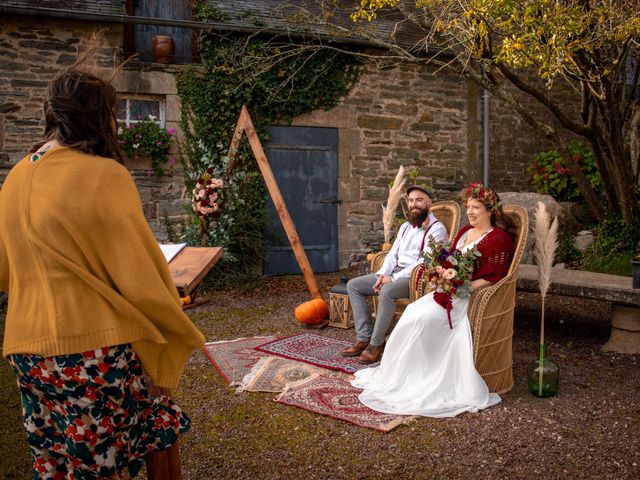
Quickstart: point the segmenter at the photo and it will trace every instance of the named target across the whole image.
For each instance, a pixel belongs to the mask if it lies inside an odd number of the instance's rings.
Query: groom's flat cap
[[[407,195],[412,191],[414,190],[418,190],[426,194],[429,198],[433,200],[433,193],[431,189],[430,188],[423,185],[412,185],[408,187],[406,191]]]

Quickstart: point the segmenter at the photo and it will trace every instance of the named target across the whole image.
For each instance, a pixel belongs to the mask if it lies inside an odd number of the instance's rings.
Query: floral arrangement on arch
[[[419,268],[416,289],[424,277],[429,283],[430,289],[434,290],[434,300],[446,310],[450,327],[452,330],[451,311],[453,304],[453,294],[463,298],[470,296],[473,290],[471,283],[471,278],[474,268],[475,260],[482,255],[475,246],[465,251],[464,253],[454,248],[447,242],[437,242],[430,238],[428,244],[430,253],[422,253],[424,261]]]
[[[223,212],[224,204],[224,194],[223,196],[224,182],[222,179],[213,177],[214,169],[210,166],[196,181],[195,187],[192,191],[192,209],[200,219],[201,231],[201,244],[205,246],[207,225],[210,218],[219,218]]]
[[[127,156],[131,159],[149,159],[151,162],[151,169],[146,173],[150,176],[155,175],[160,176],[164,174],[164,170],[163,166],[172,167],[176,161],[175,157],[170,156],[171,147],[176,130],[172,128],[165,129],[158,124],[155,116],[149,115],[148,117],[127,126],[119,126],[117,131],[120,144]]]

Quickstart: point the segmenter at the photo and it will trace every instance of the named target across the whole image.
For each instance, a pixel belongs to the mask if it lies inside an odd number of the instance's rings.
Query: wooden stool
[[[349,299],[346,288],[346,279],[343,279],[341,282],[331,288],[329,292],[329,326],[346,329],[351,328],[354,324],[352,311],[350,305]]]

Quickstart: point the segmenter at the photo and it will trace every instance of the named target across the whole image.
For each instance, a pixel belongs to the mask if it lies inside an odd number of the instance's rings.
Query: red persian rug
[[[243,338],[229,341],[209,342],[205,344],[204,352],[228,384],[235,385],[239,385],[242,381],[246,374],[250,372],[255,364],[262,358],[268,355],[253,348],[258,346],[274,339],[276,337],[271,336],[269,337],[261,337]]]
[[[258,351],[311,364],[317,366],[329,369],[336,370],[351,374],[361,369],[379,365],[379,363],[365,365],[359,364],[356,357],[343,357],[340,352],[353,343],[345,340],[334,339],[313,333],[304,332],[291,336],[275,340],[256,347]]]
[[[388,432],[394,428],[414,418],[413,416],[401,416],[377,412],[365,406],[357,399],[361,390],[352,386],[347,379],[336,377],[326,377],[322,375],[316,375],[288,386],[275,400],[278,403],[294,406],[316,413],[348,422],[359,426],[384,432]]]

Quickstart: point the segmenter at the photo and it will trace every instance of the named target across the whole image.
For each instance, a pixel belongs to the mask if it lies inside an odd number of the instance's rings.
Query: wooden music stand
[[[193,297],[196,290],[204,278],[218,261],[222,256],[224,250],[220,247],[185,247],[169,262],[169,268],[175,285],[181,297],[189,296]]]

